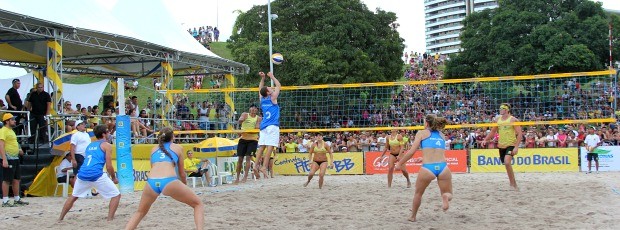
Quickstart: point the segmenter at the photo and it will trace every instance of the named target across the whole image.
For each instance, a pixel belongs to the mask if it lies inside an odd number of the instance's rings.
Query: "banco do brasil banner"
[[[308,153],[281,153],[276,155],[274,162],[274,173],[282,175],[307,175],[311,168],[312,161],[308,157]],[[327,169],[327,174],[339,174],[343,175],[362,174],[364,173],[364,162],[363,153],[359,152],[348,152],[346,153],[334,153],[334,164],[332,169]]]
[[[150,162],[150,160],[133,160],[134,188],[135,191],[139,191],[143,190],[145,185],[146,185],[146,181],[148,178],[147,174],[149,173],[151,167]],[[117,165],[116,160],[112,160],[112,164],[115,169],[116,171],[117,169]]]
[[[579,172],[578,159],[578,148],[533,148],[527,149],[523,148],[519,148],[518,153],[513,159],[512,164],[514,172]],[[471,149],[471,165],[470,172],[505,172],[505,167],[500,161],[498,149]]]

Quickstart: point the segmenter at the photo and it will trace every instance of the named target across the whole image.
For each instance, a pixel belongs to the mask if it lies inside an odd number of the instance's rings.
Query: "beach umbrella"
[[[221,153],[231,153],[237,149],[237,141],[231,140],[226,138],[216,137],[212,137],[200,142],[193,147],[194,151],[197,152],[208,153],[212,152]]]
[[[52,143],[52,154],[54,155],[58,155],[63,156],[65,152],[70,151],[70,142],[71,138],[74,133],[79,132],[76,130],[71,131],[73,132],[66,133],[62,135],[55,139]],[[92,140],[90,141],[96,141],[96,138],[93,131],[90,129],[86,130]]]

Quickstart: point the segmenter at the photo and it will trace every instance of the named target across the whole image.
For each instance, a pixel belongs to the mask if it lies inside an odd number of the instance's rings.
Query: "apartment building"
[[[459,37],[461,29],[463,28],[462,21],[466,16],[473,12],[480,11],[487,9],[495,8],[499,5],[497,0],[424,0],[426,45],[427,52],[433,54],[438,52],[442,54],[449,54],[459,52],[461,43]]]

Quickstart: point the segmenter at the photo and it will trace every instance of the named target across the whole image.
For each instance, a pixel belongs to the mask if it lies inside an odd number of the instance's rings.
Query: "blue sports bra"
[[[150,158],[151,164],[158,162],[168,162],[172,163],[176,165],[177,164],[179,159],[177,153],[173,151],[170,147],[171,143],[169,141],[168,143],[164,143],[164,147],[168,152],[171,156],[172,157],[167,156],[166,153],[159,149],[152,153]]]
[[[421,144],[420,149],[430,148],[445,149],[445,141],[441,136],[439,132],[440,131],[431,131],[431,135],[427,138],[421,141]]]

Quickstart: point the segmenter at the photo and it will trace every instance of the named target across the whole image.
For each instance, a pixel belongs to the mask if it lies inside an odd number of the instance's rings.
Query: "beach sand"
[[[324,189],[318,190],[318,176],[306,189],[302,186],[306,178],[301,176],[278,176],[273,179],[253,181],[244,184],[195,189],[206,205],[205,220],[207,229],[412,229],[614,229],[620,216],[620,172],[605,172],[600,174],[568,173],[517,173],[516,178],[521,190],[517,192],[510,191],[506,174],[500,173],[455,174],[453,178],[454,198],[448,212],[441,211],[441,201],[437,185],[434,181],[426,191],[417,218],[419,222],[408,222],[414,189],[406,187],[405,179],[400,174],[395,176],[393,188],[387,189],[386,175],[326,176]],[[57,197],[25,198],[31,205],[22,207],[0,208],[0,225],[2,229],[34,228],[51,229],[122,229],[137,206],[141,192],[123,195],[115,220],[110,222],[105,221],[108,201],[100,197],[78,200],[63,222],[56,221],[65,199]],[[160,197],[140,225],[138,229],[190,229],[194,228],[192,208],[166,197]],[[415,182],[416,173],[411,179]]]

